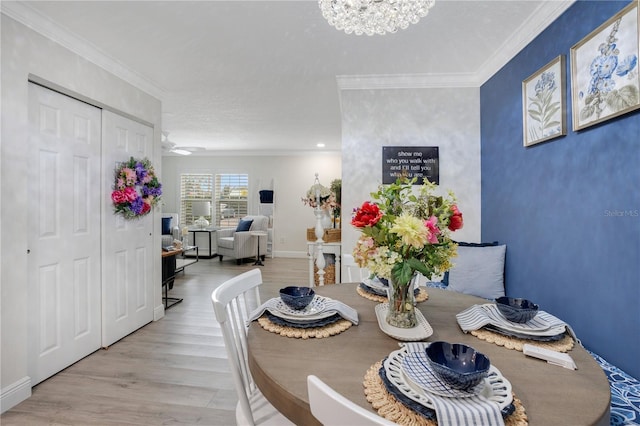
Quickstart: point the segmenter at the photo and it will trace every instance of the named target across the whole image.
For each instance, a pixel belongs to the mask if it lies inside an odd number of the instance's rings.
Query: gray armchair
[[[260,256],[264,259],[267,249],[268,216],[256,215],[254,216],[247,216],[241,219],[241,222],[251,220],[251,224],[248,230],[244,231],[240,230],[241,226],[234,228],[221,229],[216,231],[217,245],[217,252],[221,262],[225,256],[234,258],[239,265],[244,258],[255,258],[258,254],[258,240],[259,238]],[[264,232],[264,236],[256,236],[250,234],[257,231]]]

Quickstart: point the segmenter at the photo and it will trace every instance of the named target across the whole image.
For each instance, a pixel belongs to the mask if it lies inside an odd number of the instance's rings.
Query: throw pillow
[[[497,240],[493,242],[477,243],[459,242],[455,242],[457,243],[459,247],[479,247],[496,246],[499,244]],[[449,271],[446,271],[443,276],[443,277],[441,281],[444,286],[448,286],[449,282]]]
[[[171,227],[172,217],[163,217],[162,220],[162,235],[168,235],[172,233]]]
[[[488,246],[458,246],[458,256],[453,259],[454,265],[449,272],[449,278],[448,289],[462,293],[478,296],[487,299],[494,299],[505,295],[504,288],[504,266],[506,250],[506,245],[492,245]]]
[[[253,222],[253,220],[240,220],[240,221],[237,226],[236,231],[237,232],[244,232],[249,231]]]

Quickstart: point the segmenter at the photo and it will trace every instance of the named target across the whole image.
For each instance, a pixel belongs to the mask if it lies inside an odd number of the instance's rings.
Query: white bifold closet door
[[[115,168],[131,157],[140,158],[151,157],[153,146],[153,129],[149,126],[37,85],[29,83],[29,103],[28,162],[25,166],[28,193],[27,228],[28,256],[27,296],[30,308],[28,314],[28,358],[29,374],[34,385],[51,376],[101,347],[106,347],[153,320],[154,291],[160,291],[160,284],[153,286],[153,264],[160,251],[153,249],[153,213],[133,221],[114,215],[110,196],[113,185]]]
[[[101,343],[101,198],[101,110],[30,82],[29,87],[29,139],[25,149],[29,150],[29,163],[24,165],[28,184],[27,238],[28,246],[28,266],[27,289],[29,308],[28,315],[28,359],[29,373],[33,386],[99,348]]]
[[[153,286],[153,259],[160,256],[160,247],[153,248],[153,213],[134,220],[126,220],[120,215],[114,215],[109,195],[113,186],[114,170],[123,162],[131,158],[151,158],[153,146],[153,128],[111,112],[104,110],[102,115],[103,139],[103,165],[107,181],[105,186],[108,194],[104,196],[102,297],[103,322],[102,345],[106,347],[153,320],[153,299],[155,287],[160,291],[160,284]]]

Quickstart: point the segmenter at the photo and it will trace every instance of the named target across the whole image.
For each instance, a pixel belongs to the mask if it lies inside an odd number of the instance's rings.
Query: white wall
[[[315,226],[315,218],[312,208],[303,204],[301,199],[314,182],[315,173],[319,173],[320,182],[327,187],[331,181],[341,177],[341,158],[339,153],[312,153],[303,155],[273,156],[169,156],[162,158],[162,177],[164,196],[163,212],[179,212],[179,181],[181,173],[247,173],[250,177],[250,195],[249,214],[257,214],[259,200],[258,193],[259,189],[269,189],[273,179],[275,208],[274,221],[274,252],[277,257],[305,257],[307,252],[306,237],[306,229]]]
[[[51,82],[65,89],[153,124],[155,146],[159,147],[161,107],[159,100],[154,98],[3,14],[1,18],[1,84],[2,126],[0,143],[1,177],[0,197],[1,201],[1,262],[0,283],[1,309],[0,388],[2,392],[2,412],[30,395],[30,386],[27,367],[27,338],[29,311],[27,296],[27,216],[25,212],[28,206],[27,193],[26,171],[32,164],[26,153],[25,145],[28,141],[28,78],[32,75]],[[153,271],[154,281],[161,283],[160,256]],[[106,188],[95,188],[108,193],[111,183],[110,178]],[[159,155],[151,161],[159,165]],[[160,227],[159,215],[156,215],[157,229]],[[157,301],[161,305],[159,285]],[[106,175],[111,176],[112,171],[107,171]],[[108,196],[103,201],[110,202]],[[156,245],[160,246],[160,236]]]
[[[464,228],[453,235],[456,240],[474,242],[480,241],[480,120],[478,88],[447,88],[442,89],[342,90],[341,95],[343,140],[342,145],[343,186],[342,199],[342,211],[349,212],[371,198],[370,193],[376,190],[382,179],[382,146],[439,146],[440,190],[444,195],[449,188],[454,191],[464,218]],[[358,231],[344,223],[342,230],[342,253],[351,253],[359,236]]]

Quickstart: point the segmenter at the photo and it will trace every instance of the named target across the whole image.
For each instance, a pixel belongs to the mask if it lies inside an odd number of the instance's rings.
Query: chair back
[[[252,425],[254,421],[249,398],[255,386],[248,367],[247,342],[248,319],[249,313],[260,305],[259,287],[262,283],[261,270],[253,269],[228,280],[215,289],[211,296],[215,317],[220,324],[226,350],[231,367],[231,371],[238,396],[240,406],[246,419],[250,420]]]
[[[325,426],[360,425],[377,425],[390,426],[396,424],[352,402],[334,390],[317,377],[310,374],[307,378],[308,394],[309,402],[312,415],[317,419]]]
[[[365,279],[369,277],[370,274],[368,268],[363,268],[356,264],[354,257],[350,254],[343,254],[342,257],[342,264],[344,267],[346,274],[345,274],[346,281],[343,278],[343,282],[361,282]]]

